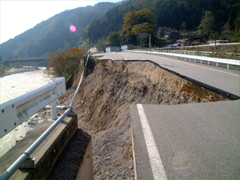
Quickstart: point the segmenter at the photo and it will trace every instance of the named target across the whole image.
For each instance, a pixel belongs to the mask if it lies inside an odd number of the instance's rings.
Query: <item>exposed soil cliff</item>
[[[95,179],[134,179],[131,132],[131,121],[129,109],[129,105],[133,103],[154,104],[167,104],[171,105],[187,103],[194,103],[203,102],[225,100],[222,96],[218,95],[182,78],[169,72],[150,62],[102,61],[86,74],[82,85],[73,105],[74,109],[78,116],[79,120],[79,128],[92,135],[93,141],[94,175]],[[80,77],[80,71],[74,78],[72,88],[70,88],[65,96],[60,100],[63,104],[68,105],[73,95]]]

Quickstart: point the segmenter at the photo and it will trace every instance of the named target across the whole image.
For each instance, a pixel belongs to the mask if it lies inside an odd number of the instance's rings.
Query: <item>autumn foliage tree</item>
[[[128,41],[130,40],[128,39],[137,38],[139,34],[140,33],[145,33],[153,35],[151,36],[155,35],[156,31],[156,26],[157,28],[156,21],[156,17],[153,12],[149,9],[148,8],[144,8],[139,11],[133,11],[129,12],[124,15],[124,23],[120,34],[123,40]]]
[[[132,31],[132,35],[133,33],[136,37],[137,36],[141,33],[144,33],[151,34],[155,33],[155,27],[149,23],[147,22],[140,24],[135,24],[137,25],[133,26]]]
[[[81,65],[83,65],[83,58],[85,54],[85,52],[84,50],[79,48],[73,47],[74,48],[70,48],[69,51],[61,50],[57,52],[54,52],[50,53],[47,59],[50,61],[50,66],[49,64],[48,68],[53,68],[53,73],[54,75],[59,77],[61,76],[65,77],[67,81],[71,78],[71,76],[75,74]]]

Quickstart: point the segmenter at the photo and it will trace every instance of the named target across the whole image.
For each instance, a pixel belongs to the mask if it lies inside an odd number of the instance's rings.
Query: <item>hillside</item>
[[[80,7],[72,10],[68,10],[54,16],[10,40],[0,45],[0,56],[3,60],[7,60],[27,58],[46,58],[50,52],[54,52],[63,49],[67,50],[71,47],[75,46],[84,42],[89,46],[88,38],[92,44],[96,44],[99,39],[105,40],[110,32],[119,32],[122,28],[124,14],[130,11],[139,10],[143,8],[150,8],[156,16],[157,22],[157,28],[164,26],[174,28],[178,30],[182,29],[184,24],[184,30],[187,31],[191,30],[195,31],[200,24],[205,12],[207,11],[211,11],[215,20],[215,30],[220,38],[220,33],[224,31],[225,35],[221,37],[232,37],[236,36],[237,41],[240,37],[240,28],[239,23],[240,15],[239,11],[240,3],[236,0],[227,1],[229,0],[123,0],[122,3],[99,3],[94,6]],[[71,32],[68,28],[72,25],[76,25],[76,32]],[[225,25],[229,22],[229,27]],[[154,36],[152,36],[153,40],[154,42]]]
[[[228,22],[229,18],[230,12],[237,12],[240,5],[238,0],[233,0],[229,1],[225,0],[130,0],[123,3],[119,6],[117,6],[111,9],[105,14],[99,18],[91,22],[87,30],[83,34],[83,38],[86,34],[90,35],[91,42],[97,42],[98,39],[104,39],[108,36],[111,31],[116,32],[121,31],[122,26],[123,22],[123,17],[126,12],[135,10],[139,11],[143,8],[148,8],[153,11],[157,18],[157,27],[163,26],[175,28],[179,31],[182,27],[182,24],[185,23],[185,30],[196,30],[200,24],[203,17],[205,11],[210,11],[213,13],[215,20],[215,31],[221,32],[224,25]]]
[[[75,46],[81,35],[86,26],[94,19],[98,18],[106,12],[111,8],[119,4],[120,3],[113,3],[105,2],[103,3],[99,3],[94,6],[80,7],[72,10],[68,10],[58,14],[38,24],[34,28],[30,29],[10,40],[0,45],[0,55],[3,60],[8,60],[26,58],[44,57],[44,58],[48,56],[50,52],[59,51],[57,50],[63,49],[67,50],[71,47]],[[71,25],[75,25],[77,29],[76,32],[72,32],[68,29]]]

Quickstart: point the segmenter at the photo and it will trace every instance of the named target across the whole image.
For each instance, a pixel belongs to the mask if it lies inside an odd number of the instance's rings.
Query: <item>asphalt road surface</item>
[[[240,113],[239,109],[240,105],[240,100],[234,101],[226,101],[210,103],[196,103],[180,105],[143,105],[146,118],[150,128],[148,129],[146,124],[139,122],[142,115],[137,106],[140,105],[131,105],[131,113],[134,144],[134,148],[136,164],[136,173],[138,179],[166,179],[170,180],[174,179],[181,180],[201,180],[205,179],[218,180],[236,180],[240,178]],[[161,159],[156,158],[158,153]],[[153,135],[148,135],[150,131]],[[156,142],[151,143],[152,139]],[[156,147],[154,150],[154,143]],[[151,161],[151,155],[153,160]]]
[[[240,100],[226,101],[206,103],[195,103],[180,105],[148,105],[134,104],[130,106],[131,117],[132,121],[132,130],[136,179],[141,179],[170,180],[174,179],[181,180],[203,180],[207,179],[216,180],[236,180],[240,179]],[[133,53],[109,53],[104,55],[101,59],[122,60],[149,60],[159,64],[160,66],[190,78],[236,95],[240,97],[240,72],[232,70],[190,62],[162,57],[158,56]]]
[[[106,53],[100,54],[104,56],[99,59],[123,60],[127,61],[128,60],[149,60],[154,62],[158,64],[162,67],[170,70],[200,82],[222,90],[238,96],[240,96],[240,71],[227,69],[225,68],[218,67],[206,65],[201,64],[187,61],[168,58],[155,55],[151,55],[136,53],[126,53],[123,52],[119,53]]]

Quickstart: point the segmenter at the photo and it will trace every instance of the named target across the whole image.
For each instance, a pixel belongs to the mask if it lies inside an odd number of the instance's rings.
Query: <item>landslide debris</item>
[[[93,144],[94,179],[134,179],[134,173],[132,149],[131,128],[131,121],[129,109],[129,105],[133,103],[174,105],[176,104],[191,103],[215,101],[224,100],[224,98],[197,85],[175,75],[150,62],[144,62],[136,61],[132,62],[120,61],[112,61],[101,61],[86,74],[82,85],[73,105],[74,109],[78,116],[79,124],[79,128],[92,135]],[[60,100],[63,104],[68,105],[73,95],[80,77],[80,72],[74,77],[72,86],[68,91],[66,95]]]

